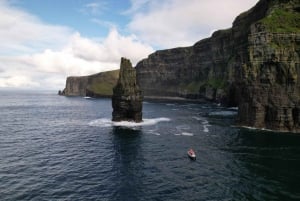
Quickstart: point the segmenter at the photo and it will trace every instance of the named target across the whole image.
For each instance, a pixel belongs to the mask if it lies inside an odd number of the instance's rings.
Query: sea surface
[[[24,92],[0,91],[0,201],[31,200],[35,201],[52,200],[82,200],[133,201],[137,200],[146,201],[191,200],[216,201],[270,200],[275,201],[300,200],[300,135],[296,135],[234,127],[234,119],[237,112],[236,108],[225,108],[212,104],[197,104],[182,102],[167,101],[143,102],[143,122],[138,124],[130,122],[112,123],[111,118],[112,108],[110,99],[97,99],[59,96],[52,92]],[[187,155],[188,148],[193,148],[197,155],[196,161],[190,160]]]

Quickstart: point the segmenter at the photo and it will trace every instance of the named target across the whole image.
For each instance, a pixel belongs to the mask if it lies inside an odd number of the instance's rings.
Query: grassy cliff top
[[[262,19],[261,21],[268,31],[272,32],[281,33],[300,33],[300,13],[298,10],[294,9],[288,9],[277,7],[270,11],[269,15]]]
[[[112,70],[114,71],[109,71],[100,73],[95,75],[90,76],[89,83],[87,87],[88,90],[93,91],[96,95],[111,96],[113,93],[113,88],[116,84],[119,76],[119,70]]]

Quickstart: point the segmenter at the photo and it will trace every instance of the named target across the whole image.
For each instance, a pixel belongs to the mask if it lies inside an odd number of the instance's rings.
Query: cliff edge
[[[111,71],[103,72],[100,73],[87,76],[74,76],[68,77],[66,81],[66,85],[64,90],[59,92],[60,95],[71,96],[79,96],[100,97],[111,97],[113,93],[113,88],[116,84],[119,76],[119,70],[115,70]]]
[[[284,131],[300,132],[300,126],[300,18],[300,0],[260,0],[254,7],[238,16],[230,29],[217,31],[209,38],[200,41],[190,47],[169,49],[157,51],[138,63],[136,67],[138,82],[143,91],[145,96],[156,96],[165,95],[192,98],[205,98],[209,100],[221,102],[227,106],[239,106],[238,121],[240,125]]]

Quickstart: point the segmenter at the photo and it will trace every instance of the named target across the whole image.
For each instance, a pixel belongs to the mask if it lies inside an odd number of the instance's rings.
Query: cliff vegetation
[[[61,95],[72,96],[80,96],[101,97],[108,97],[112,96],[113,92],[113,88],[116,84],[119,76],[119,70],[113,70],[115,71],[100,72],[102,73],[95,74],[88,76],[82,76],[78,77],[72,76],[67,78],[66,82],[66,86],[64,90],[60,93]]]

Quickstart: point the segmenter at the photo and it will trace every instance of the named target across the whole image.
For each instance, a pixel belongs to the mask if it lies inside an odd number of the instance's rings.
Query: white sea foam
[[[192,118],[199,121],[203,119],[203,118],[195,116],[192,117]]]
[[[194,136],[194,134],[192,133],[187,132],[184,132],[180,133],[176,133],[173,135],[178,136]]]
[[[146,132],[150,134],[157,135],[157,136],[162,135],[160,133],[155,130],[147,130]]]
[[[245,128],[251,130],[259,130],[263,131],[276,132],[286,132],[284,131],[276,131],[269,129],[263,128],[259,128],[246,126],[242,126],[240,127]]]
[[[207,120],[203,120],[202,123],[203,125],[207,125],[209,122]]]
[[[208,127],[212,125],[206,124],[208,125],[203,125],[203,132],[207,132],[205,133],[209,132],[209,131]]]
[[[237,115],[237,111],[216,111],[215,112],[211,112],[210,111],[209,116],[232,116]]]
[[[195,134],[187,132],[182,132],[182,134],[180,135],[187,136],[193,136]]]
[[[139,123],[133,122],[124,121],[118,122],[114,122],[110,120],[112,119],[104,118],[94,120],[89,123],[90,126],[103,127],[119,126],[124,127],[134,127],[145,126],[149,126],[154,125],[160,122],[167,122],[171,120],[171,119],[163,117],[159,118],[147,119],[143,119],[143,121]]]
[[[193,116],[192,118],[198,121],[203,121],[201,123],[203,126],[203,132],[209,132],[209,131],[208,127],[211,126],[208,121],[209,120],[204,119],[203,117]]]
[[[166,106],[175,106],[175,104],[171,103],[167,103]]]
[[[190,126],[185,124],[184,125],[180,125],[176,126],[176,129],[180,131],[181,130],[185,130],[190,129]]]

